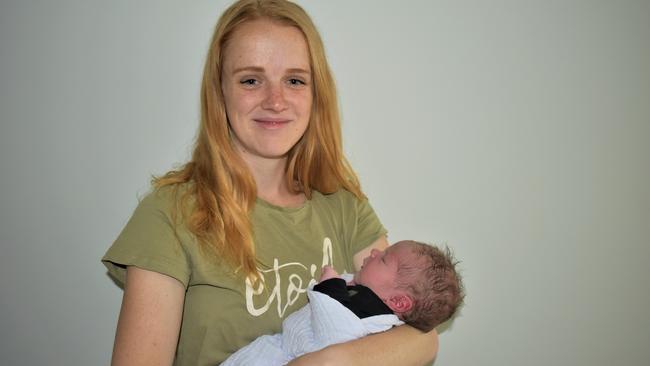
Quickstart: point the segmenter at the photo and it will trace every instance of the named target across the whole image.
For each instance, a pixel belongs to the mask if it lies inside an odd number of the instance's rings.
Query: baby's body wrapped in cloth
[[[222,365],[231,366],[238,365],[267,366],[284,365],[293,359],[307,353],[317,351],[331,344],[340,343],[359,338],[369,334],[383,331],[402,323],[395,314],[382,314],[361,319],[338,301],[327,295],[310,289],[308,293],[309,303],[285,319],[282,326],[282,333],[258,337],[255,341],[230,356]]]

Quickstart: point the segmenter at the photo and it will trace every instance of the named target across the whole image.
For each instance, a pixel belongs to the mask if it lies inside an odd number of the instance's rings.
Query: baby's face
[[[369,288],[379,296],[383,300],[389,299],[396,289],[397,272],[400,261],[407,260],[412,253],[407,242],[399,242],[390,246],[384,251],[374,249],[369,256],[364,259],[362,267],[354,276],[354,283],[363,285]]]

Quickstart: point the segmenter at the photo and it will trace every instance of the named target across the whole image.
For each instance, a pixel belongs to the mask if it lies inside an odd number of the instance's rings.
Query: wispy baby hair
[[[463,301],[465,295],[461,277],[456,268],[458,263],[450,249],[446,246],[442,249],[432,245],[414,241],[408,241],[415,259],[400,262],[398,268],[398,286],[407,290],[413,298],[413,304],[412,309],[402,315],[402,320],[408,324],[420,330],[427,332],[433,329],[440,324],[451,318]]]

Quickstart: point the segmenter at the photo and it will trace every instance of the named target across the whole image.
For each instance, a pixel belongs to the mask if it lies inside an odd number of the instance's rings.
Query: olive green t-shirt
[[[229,355],[261,335],[280,332],[282,319],[306,304],[306,289],[317,281],[323,265],[329,264],[342,274],[354,272],[352,256],[386,233],[367,200],[359,200],[345,189],[326,196],[317,192],[300,208],[282,208],[258,199],[251,216],[258,267],[265,284],[265,288],[253,288],[243,279],[234,275],[232,268],[209,259],[200,250],[194,237],[172,213],[177,197],[169,187],[152,192],[142,200],[122,232],[102,260],[111,275],[120,282],[124,282],[126,266],[132,265],[171,276],[181,282],[186,289],[182,323],[174,365],[215,365],[226,359]]]

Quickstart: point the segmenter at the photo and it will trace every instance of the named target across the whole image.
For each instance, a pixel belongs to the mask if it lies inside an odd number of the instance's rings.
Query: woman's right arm
[[[135,267],[127,267],[122,305],[118,322],[111,366],[136,365],[172,365],[180,331],[183,308],[185,289],[181,282],[169,276]]]

